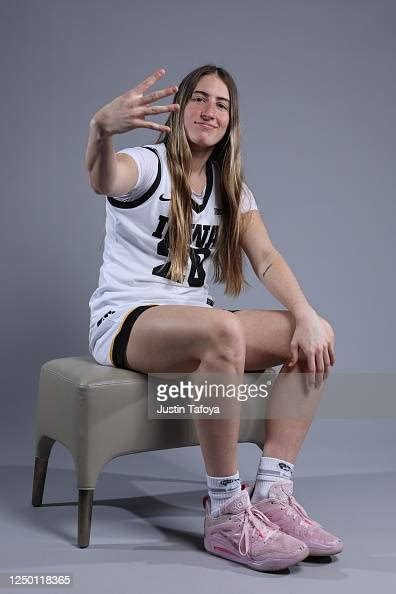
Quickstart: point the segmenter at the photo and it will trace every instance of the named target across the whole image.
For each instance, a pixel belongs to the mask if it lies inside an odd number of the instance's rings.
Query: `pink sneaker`
[[[259,571],[277,571],[288,567],[297,563],[309,555],[309,550],[305,544],[293,537],[283,533],[258,510],[251,505],[248,490],[244,490],[234,496],[221,507],[219,516],[214,518],[210,517],[210,496],[205,496],[203,500],[205,511],[204,538],[204,546],[207,552],[242,564]]]
[[[283,532],[296,538],[305,543],[309,549],[310,555],[317,556],[333,555],[339,553],[343,550],[343,541],[338,537],[328,532],[317,522],[311,519],[305,510],[296,500],[293,495],[293,482],[289,480],[274,482],[269,491],[269,497],[251,504],[264,514],[273,522],[280,527]],[[253,491],[253,485],[244,483],[242,488],[247,488],[250,496]]]

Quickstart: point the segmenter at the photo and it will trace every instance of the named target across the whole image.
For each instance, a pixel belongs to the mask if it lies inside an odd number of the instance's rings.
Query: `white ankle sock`
[[[240,482],[239,471],[237,471],[235,475],[218,477],[215,477],[207,475],[207,481],[208,493],[210,497],[211,507],[211,516],[215,517],[219,515],[220,507],[229,499],[241,491],[241,486]]]
[[[279,459],[263,456],[260,460],[257,473],[254,491],[251,497],[251,501],[255,502],[268,497],[269,490],[273,483],[280,480],[292,480],[292,474],[295,466],[289,462]]]

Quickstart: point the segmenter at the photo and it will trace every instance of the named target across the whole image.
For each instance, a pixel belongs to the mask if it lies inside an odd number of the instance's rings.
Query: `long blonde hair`
[[[215,73],[228,87],[230,98],[230,116],[228,128],[224,136],[211,153],[210,160],[218,163],[220,174],[220,184],[222,196],[222,218],[213,255],[213,282],[225,284],[225,294],[236,296],[249,285],[243,274],[243,257],[240,241],[242,230],[242,218],[239,211],[242,194],[242,187],[245,180],[243,171],[241,155],[241,136],[239,116],[239,105],[237,88],[232,76],[224,69],[209,63],[192,71],[182,80],[171,102],[180,104],[180,109],[170,113],[165,125],[170,127],[170,132],[161,132],[155,144],[164,143],[166,147],[168,166],[171,179],[172,197],[170,204],[169,235],[169,257],[171,263],[167,277],[178,282],[182,282],[189,255],[192,221],[191,188],[189,182],[189,176],[191,169],[192,155],[184,127],[184,110],[202,76]],[[249,216],[243,217],[246,223]]]

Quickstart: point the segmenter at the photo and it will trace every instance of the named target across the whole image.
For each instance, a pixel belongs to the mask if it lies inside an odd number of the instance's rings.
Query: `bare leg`
[[[242,327],[235,314],[219,310],[181,305],[163,305],[146,310],[136,321],[128,341],[127,358],[130,368],[144,373],[159,372],[198,374],[210,380],[210,373],[221,373],[238,381],[238,374],[243,374],[245,359],[245,344]],[[214,476],[227,476],[237,473],[237,446],[239,434],[239,415],[234,414],[231,418],[216,419],[212,418],[194,419],[207,474]]]
[[[237,451],[240,422],[240,406],[238,401],[232,399],[227,404],[230,414],[230,418],[213,419],[209,418],[195,418],[194,422],[199,440],[207,474],[211,476],[227,476],[234,475],[238,469]],[[236,383],[240,382],[243,376],[244,364],[244,351],[235,364],[230,364],[224,361],[204,359],[197,370],[200,375],[207,376],[210,382],[210,373],[219,372]]]
[[[306,365],[299,362],[291,369],[283,366],[275,382],[269,399],[265,424],[265,441],[263,451],[264,456],[282,459],[294,463],[297,457],[310,426],[325,386],[324,382],[320,388],[308,388],[304,373]]]
[[[284,364],[274,383],[267,407],[265,424],[265,443],[262,455],[283,459],[294,463],[310,426],[325,385],[324,381],[319,389],[313,388],[307,390],[306,373],[306,363],[305,359],[299,362],[291,369]],[[260,370],[285,363],[288,359],[290,354],[290,344],[295,328],[295,318],[289,311],[271,310],[243,310],[235,314],[241,322],[243,328],[246,346],[245,368],[249,371]]]

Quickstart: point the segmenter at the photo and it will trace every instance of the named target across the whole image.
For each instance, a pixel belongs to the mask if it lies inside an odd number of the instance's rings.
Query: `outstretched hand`
[[[305,356],[307,365],[309,385],[318,387],[322,384],[323,380],[327,378],[330,367],[335,364],[334,338],[334,333],[330,323],[322,318],[313,310],[313,311],[297,319],[296,326],[292,339],[290,347],[291,351],[291,357],[287,367],[293,367],[297,362],[299,358],[299,348]]]
[[[172,103],[167,105],[155,106],[151,105],[152,103],[177,92],[178,86],[173,86],[144,95],[155,83],[163,77],[166,71],[165,69],[161,69],[154,72],[144,80],[135,86],[114,99],[96,112],[93,118],[96,124],[104,134],[111,135],[124,133],[137,128],[147,128],[165,132],[170,132],[170,127],[165,125],[146,120],[146,116],[150,116],[170,112],[180,111],[180,105],[176,103]]]

